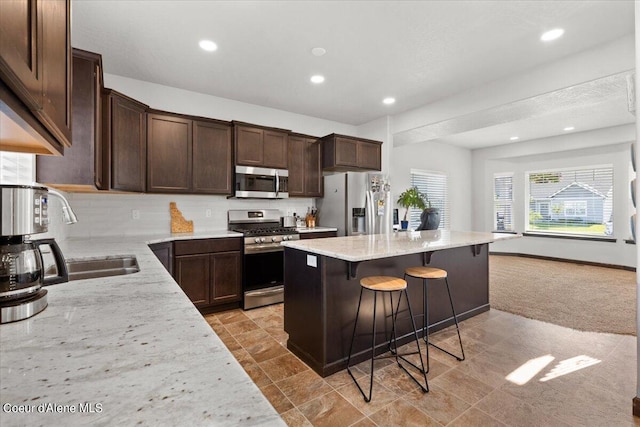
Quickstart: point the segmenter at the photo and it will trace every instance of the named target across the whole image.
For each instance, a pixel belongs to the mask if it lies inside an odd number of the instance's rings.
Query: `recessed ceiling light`
[[[326,49],[325,49],[321,47],[316,47],[312,49],[311,52],[314,56],[318,56],[318,57],[322,56],[326,54]]]
[[[518,136],[514,136],[509,138],[511,139],[509,140],[514,141],[519,139],[519,138]]]
[[[390,105],[395,103],[396,102],[395,98],[391,97],[386,97],[388,98],[384,98],[382,102],[387,105]]]
[[[204,50],[210,52],[216,51],[218,47],[216,43],[210,40],[202,40],[199,42],[199,46]]]
[[[566,127],[562,130],[567,131],[571,131],[575,129],[575,127],[571,126],[567,127]]]
[[[558,39],[560,37],[564,34],[564,29],[558,28],[546,32],[541,35],[540,40],[546,42]]]
[[[325,77],[321,75],[313,75],[310,79],[311,82],[317,84],[323,83],[325,81]]]

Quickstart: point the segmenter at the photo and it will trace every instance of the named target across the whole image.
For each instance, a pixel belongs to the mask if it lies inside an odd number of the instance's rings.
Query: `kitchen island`
[[[508,234],[435,230],[415,232],[397,232],[389,234],[352,236],[303,241],[285,242],[285,331],[290,335],[286,346],[321,376],[327,376],[345,368],[360,291],[359,279],[366,276],[381,275],[402,277],[406,267],[426,265],[447,270],[453,299],[459,319],[465,319],[489,310],[488,243],[520,236]],[[454,323],[445,286],[429,286],[430,333]],[[385,303],[378,306],[376,343],[381,343],[376,352],[386,351],[385,339],[390,335],[391,326],[389,301],[385,298]],[[370,357],[371,336],[370,329],[359,324],[358,337],[354,345],[355,363]],[[408,289],[414,315],[423,314],[421,281],[410,278]],[[401,328],[401,342],[410,341],[410,323],[406,320],[397,327]],[[372,311],[373,297],[365,294],[361,309],[364,313]],[[421,325],[422,317],[416,322]]]
[[[83,280],[48,286],[48,307],[36,316],[22,321],[0,325],[0,417],[2,426],[45,425],[181,425],[198,426],[223,425],[244,426],[265,425],[282,426],[286,425],[230,352],[151,251],[146,244],[185,239],[241,237],[238,233],[222,230],[217,232],[168,235],[68,240],[58,242],[67,260],[130,255],[137,257],[140,271],[132,274]]]

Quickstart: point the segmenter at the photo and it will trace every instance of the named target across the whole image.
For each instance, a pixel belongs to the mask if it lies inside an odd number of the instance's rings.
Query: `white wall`
[[[472,158],[470,150],[446,144],[430,141],[430,142],[393,147],[391,155],[391,172],[394,203],[402,191],[410,187],[410,169],[420,169],[430,171],[438,171],[446,173],[448,178],[448,191],[450,214],[450,230],[468,231],[472,229],[472,219],[473,211],[471,207]],[[400,209],[399,215],[404,216],[404,210]]]
[[[525,175],[527,171],[612,164],[614,168],[614,236],[616,243],[528,237],[492,244],[491,251],[522,253],[635,267],[635,246],[623,242],[630,237],[629,218],[630,207],[629,184],[630,142],[635,139],[635,130],[633,125],[593,131],[478,150],[473,151],[473,182],[474,230],[491,231],[493,227],[493,177],[495,173],[514,172],[514,201],[513,214],[515,230],[524,233],[528,210],[525,195]]]

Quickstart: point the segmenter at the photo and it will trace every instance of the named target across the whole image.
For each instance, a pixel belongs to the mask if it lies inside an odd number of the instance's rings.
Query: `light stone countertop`
[[[395,232],[387,234],[349,236],[320,239],[303,240],[283,242],[284,246],[331,257],[351,262],[357,262],[390,257],[468,246],[521,237],[521,234],[512,234],[477,232],[469,232],[438,230],[433,231]]]
[[[179,239],[210,238],[241,235],[222,231],[185,235],[167,235],[67,240],[58,243],[67,259],[125,255],[136,255],[141,270],[137,273],[107,278],[81,280],[47,287],[49,305],[44,311],[29,319],[0,326],[0,416],[2,426],[43,425],[81,425],[104,426],[122,425],[257,426],[285,426],[283,421],[173,279],[148,248],[146,244]],[[5,404],[26,406],[36,412],[16,413]],[[68,412],[37,412],[53,408],[50,404]],[[94,412],[78,413],[82,409]]]

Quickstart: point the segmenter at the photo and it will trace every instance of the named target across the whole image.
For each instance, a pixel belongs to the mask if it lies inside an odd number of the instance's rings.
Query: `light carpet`
[[[493,308],[535,319],[583,331],[636,335],[636,273],[626,270],[515,256],[490,255],[490,304]]]

